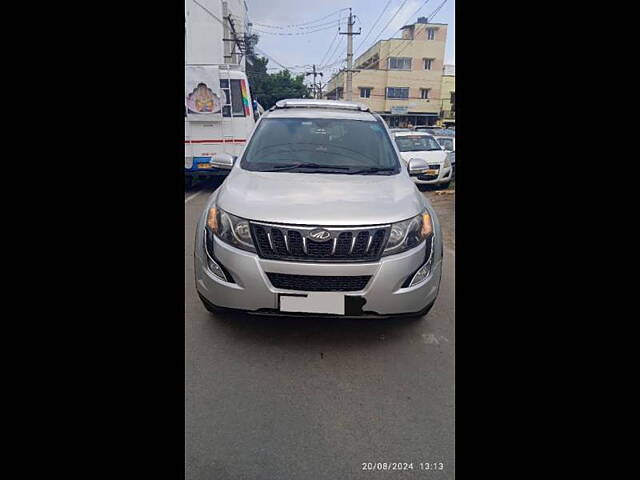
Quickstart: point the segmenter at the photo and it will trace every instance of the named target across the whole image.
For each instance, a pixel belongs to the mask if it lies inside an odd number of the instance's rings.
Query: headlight
[[[429,213],[425,212],[410,219],[392,224],[388,240],[383,255],[390,255],[399,253],[415,247],[419,245],[433,233],[433,225]]]
[[[444,164],[444,168],[450,168],[451,166],[451,158],[450,152],[447,152],[447,153]]]
[[[211,230],[219,239],[231,245],[240,249],[255,252],[256,250],[250,233],[249,222],[246,220],[228,213],[216,207],[211,207],[208,213],[207,222],[207,228]]]

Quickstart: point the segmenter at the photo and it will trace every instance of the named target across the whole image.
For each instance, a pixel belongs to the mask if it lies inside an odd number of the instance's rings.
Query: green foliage
[[[249,81],[252,98],[258,101],[265,109],[269,109],[279,100],[287,98],[310,98],[311,94],[308,88],[304,83],[304,74],[293,76],[287,69],[271,74],[267,73],[268,58],[256,56],[254,47],[258,40],[258,35],[247,36],[246,73]]]

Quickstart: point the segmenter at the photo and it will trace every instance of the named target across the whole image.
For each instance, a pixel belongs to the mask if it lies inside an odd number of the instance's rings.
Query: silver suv
[[[206,308],[212,312],[234,309],[260,314],[364,317],[421,316],[428,312],[437,297],[441,277],[443,244],[439,222],[429,201],[419,192],[409,175],[420,175],[430,167],[423,159],[412,158],[404,162],[382,118],[363,105],[337,101],[296,99],[280,101],[259,120],[242,154],[238,159],[221,154],[213,160],[216,166],[230,169],[230,174],[210,198],[198,222],[195,246],[195,271],[197,290]]]

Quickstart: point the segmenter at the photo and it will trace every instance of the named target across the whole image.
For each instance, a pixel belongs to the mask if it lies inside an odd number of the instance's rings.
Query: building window
[[[435,38],[435,29],[433,28],[429,28],[425,31],[427,31],[427,39],[430,40],[434,40]]]
[[[426,70],[430,70],[432,69],[433,61],[436,59],[429,58],[425,58],[424,60],[423,58],[424,65],[424,69]]]
[[[388,68],[396,70],[411,70],[411,57],[390,57],[389,59]]]
[[[430,91],[432,89],[420,89],[421,97],[421,99],[429,99]]]
[[[387,87],[386,94],[387,98],[405,99],[409,99],[409,87]]]
[[[370,98],[371,96],[371,94],[372,88],[368,87],[363,88],[362,86],[360,89],[360,98]]]

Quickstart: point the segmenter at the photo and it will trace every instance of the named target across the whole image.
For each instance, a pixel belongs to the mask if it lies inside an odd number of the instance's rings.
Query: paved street
[[[208,196],[219,183],[214,181],[185,192],[185,479],[267,479],[437,478],[454,479],[454,367],[455,335],[454,278],[455,260],[454,209],[455,195],[436,195],[435,191],[424,192],[432,201],[439,215],[445,235],[445,261],[440,293],[433,309],[425,318],[410,320],[287,319],[241,315],[213,316],[204,309],[195,291],[193,267],[193,246],[196,223]],[[413,462],[413,471],[362,471],[363,462]],[[443,462],[444,471],[421,471],[420,462],[431,464]]]

